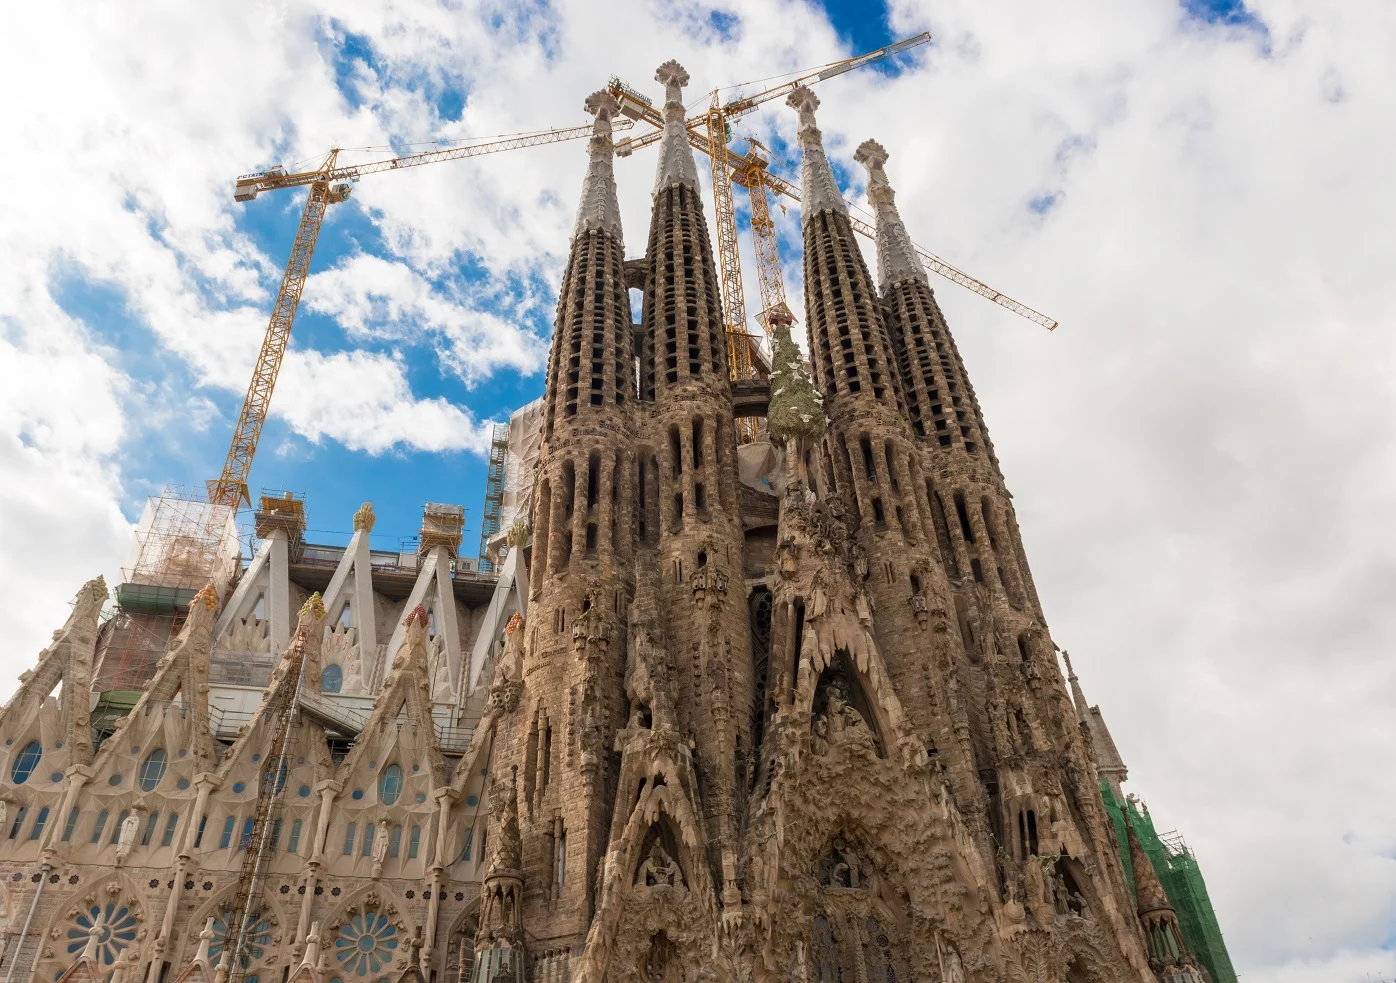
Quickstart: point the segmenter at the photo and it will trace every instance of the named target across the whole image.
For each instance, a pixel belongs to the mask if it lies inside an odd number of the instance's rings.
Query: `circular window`
[[[235,794],[239,794],[245,791],[245,783],[238,782],[233,785],[233,791]]]
[[[11,775],[13,783],[18,785],[25,783],[37,767],[41,758],[42,750],[39,741],[32,741],[22,749],[12,765]]]
[[[144,791],[151,791],[159,784],[167,768],[167,752],[163,749],[156,749],[146,759],[142,765],[139,776],[139,786]]]
[[[298,796],[304,798],[310,796],[310,787],[302,785],[298,790]]]
[[[395,764],[386,767],[380,777],[379,786],[380,804],[392,806],[398,799],[402,790],[403,774],[401,767]]]
[[[364,976],[381,971],[392,961],[394,950],[398,947],[397,930],[384,915],[371,908],[360,914],[352,916],[346,924],[341,927],[339,935],[335,940],[335,959],[341,963],[348,974]]]
[[[120,785],[123,777],[119,774],[113,774],[108,780],[109,785],[114,787]]]

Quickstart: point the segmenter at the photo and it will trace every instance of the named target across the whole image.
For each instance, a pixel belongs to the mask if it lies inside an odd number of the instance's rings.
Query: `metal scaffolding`
[[[501,517],[507,459],[509,448],[510,424],[506,423],[494,423],[487,475],[487,481],[478,557],[480,562],[478,568],[481,573],[495,573],[497,561],[489,557],[488,546],[490,538],[499,532],[501,525]],[[498,562],[502,563],[507,547],[500,547]]]

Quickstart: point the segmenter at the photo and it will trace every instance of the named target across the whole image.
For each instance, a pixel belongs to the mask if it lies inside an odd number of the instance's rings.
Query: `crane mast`
[[[750,378],[752,370],[750,345],[746,325],[747,319],[738,248],[738,240],[730,170],[726,167],[722,152],[727,144],[727,125],[715,91],[712,95],[712,104],[707,115],[707,150],[712,162],[711,172],[715,209],[718,269],[722,285],[721,296],[727,342],[729,374],[734,380]]]
[[[785,300],[784,282],[774,221],[771,216],[767,185],[767,167],[769,162],[762,153],[766,148],[754,139],[748,139],[750,146],[746,157],[747,167],[734,171],[733,181],[747,189],[751,212],[750,222],[754,249],[757,261],[758,281],[762,307],[756,318],[770,336],[769,318],[774,314],[791,315]]]
[[[291,255],[285,270],[220,476],[209,488],[209,502],[237,509],[244,503],[250,503],[247,481],[287,346],[322,224],[329,206],[348,197],[348,184],[317,179],[311,183],[292,247]],[[332,170],[339,151],[332,151],[326,159],[325,170]]]

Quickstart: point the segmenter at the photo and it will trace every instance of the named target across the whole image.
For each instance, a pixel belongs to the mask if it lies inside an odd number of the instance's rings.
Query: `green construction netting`
[[[1179,836],[1169,835],[1166,840],[1158,835],[1148,814],[1134,801],[1122,804],[1115,797],[1108,783],[1101,779],[1100,790],[1106,810],[1114,826],[1120,856],[1132,891],[1134,887],[1134,874],[1126,835],[1124,809],[1128,808],[1136,834],[1178,916],[1179,924],[1187,944],[1209,972],[1214,983],[1237,983],[1237,977],[1228,954],[1205,883],[1195,857]]]

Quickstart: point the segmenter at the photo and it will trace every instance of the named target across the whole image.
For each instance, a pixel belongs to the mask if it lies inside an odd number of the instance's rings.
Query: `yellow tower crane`
[[[233,197],[240,202],[251,201],[264,191],[309,187],[309,192],[240,414],[219,478],[208,483],[209,502],[235,510],[250,500],[247,481],[268,410],[324,218],[330,205],[348,199],[353,182],[369,174],[589,137],[593,127],[589,125],[542,130],[481,139],[463,145],[349,165],[339,165],[340,149],[331,150],[314,169],[290,172],[280,166],[238,177]],[[629,120],[617,120],[616,129],[624,129],[634,125]]]

